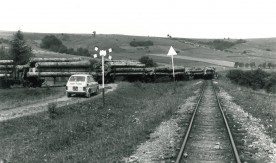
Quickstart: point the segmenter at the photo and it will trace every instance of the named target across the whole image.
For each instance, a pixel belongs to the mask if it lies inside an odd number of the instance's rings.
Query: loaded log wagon
[[[56,83],[56,79],[62,78],[66,78],[62,81],[66,82],[71,75],[80,74],[91,74],[91,63],[88,59],[88,61],[81,60],[81,58],[32,58],[30,61],[30,66],[29,71],[24,75],[26,75],[24,79],[25,79],[23,83],[24,86],[33,87],[41,87],[42,83],[47,80],[45,79],[53,78],[54,85]]]
[[[216,75],[216,71],[215,67],[205,67],[204,70],[204,79],[213,79]]]
[[[143,64],[140,62],[133,60],[106,60],[105,63],[104,67],[105,71],[105,83],[114,82],[114,80],[118,77],[123,77],[130,81],[139,80],[144,81],[145,79],[147,70],[145,68],[145,64]],[[100,84],[102,81],[102,66],[99,62],[99,64],[95,64],[96,81],[97,80]]]
[[[0,60],[0,87],[3,88],[8,88],[13,84],[12,81],[13,81],[12,79],[14,71],[14,64],[13,60]]]
[[[64,85],[68,79],[71,75],[80,74],[89,74],[93,76],[99,84],[102,82],[102,69],[101,62],[96,63],[91,60],[83,60],[80,58],[31,58],[28,64],[24,65],[19,65],[15,66],[13,60],[0,60],[0,87],[9,87],[15,83],[19,84],[23,84],[24,87],[41,87],[45,81],[53,81],[55,85],[57,79],[63,79]],[[122,77],[130,81],[135,81],[137,80],[145,82],[153,82],[157,79],[165,77],[169,77],[172,81],[173,77],[173,71],[172,67],[168,66],[147,67],[139,61],[133,60],[106,60],[104,65],[105,77],[105,83],[115,82],[113,81],[118,77]],[[177,80],[185,80],[193,78],[200,78],[211,79],[216,76],[215,67],[207,67],[203,68],[197,67],[189,68],[181,66],[174,66],[175,78]]]
[[[135,81],[137,80],[145,82],[154,82],[156,79],[164,77],[168,77],[172,79],[173,79],[173,71],[172,67],[167,66],[155,67],[146,67],[145,65],[138,61],[132,60],[109,60],[105,61],[105,82],[112,82],[118,77],[124,77],[129,81]],[[185,68],[186,67],[178,66],[174,67],[175,75],[176,80],[182,80],[187,79],[187,74]],[[97,64],[95,68],[96,72],[98,76],[97,80],[101,83],[101,64]]]
[[[160,67],[155,67],[154,72],[155,79],[159,77],[163,77],[165,76],[169,77],[172,81],[173,79],[173,68],[168,66],[164,66]],[[187,78],[186,75],[185,67],[181,66],[175,66],[174,69],[175,80],[183,80]]]
[[[204,76],[204,68],[198,67],[187,67],[186,70],[186,74],[189,79],[202,79]]]

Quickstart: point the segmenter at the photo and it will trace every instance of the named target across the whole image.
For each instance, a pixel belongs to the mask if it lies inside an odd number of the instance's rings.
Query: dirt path
[[[8,110],[4,110],[0,111],[0,122],[6,121],[7,120],[25,116],[30,115],[41,112],[46,111],[49,103],[57,102],[57,106],[60,107],[67,105],[90,100],[95,98],[100,97],[101,94],[89,98],[81,97],[73,97],[69,98],[65,96],[58,98],[55,100],[49,100],[39,103],[28,105],[20,107],[13,108]],[[105,87],[107,88],[106,93],[113,91],[117,88],[117,84],[109,84]]]
[[[176,55],[178,56],[174,56],[174,58],[188,60],[203,62],[212,64],[221,66],[230,67],[234,67],[234,62],[227,61],[221,60],[208,59],[204,58],[199,58],[186,56]],[[161,57],[171,57],[166,55],[166,54],[149,54],[149,55]]]

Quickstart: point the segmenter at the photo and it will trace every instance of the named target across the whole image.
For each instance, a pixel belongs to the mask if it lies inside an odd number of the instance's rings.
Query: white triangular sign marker
[[[112,51],[111,47],[109,50],[110,54]]]
[[[97,51],[98,51],[98,47],[95,47],[94,50]]]
[[[173,47],[171,46],[167,55],[170,56],[177,55],[177,54]]]

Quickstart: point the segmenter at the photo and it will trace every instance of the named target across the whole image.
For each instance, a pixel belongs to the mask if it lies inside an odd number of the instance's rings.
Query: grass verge
[[[36,103],[46,101],[44,100],[49,100],[57,98],[65,95],[65,88],[63,87],[53,87],[51,88],[20,88],[4,89],[0,89],[0,100],[1,104],[0,106],[0,110],[12,108]]]
[[[267,133],[273,140],[276,144],[276,109],[275,111],[276,105],[276,95],[258,91],[255,91],[250,88],[242,86],[237,86],[237,84],[233,84],[229,79],[222,75],[218,81],[218,85],[229,93],[234,99],[233,101],[238,105],[239,105],[247,112],[251,114],[256,118],[260,119],[261,124],[263,124]]]
[[[183,104],[184,99],[194,94],[194,91],[198,89],[201,85],[192,85],[197,81],[186,81],[188,82],[144,84],[146,83],[121,83],[117,90],[106,95],[106,107],[102,108],[101,98],[96,98],[85,102],[54,109],[56,114],[53,117],[46,112],[34,116],[24,117],[1,123],[0,128],[0,158],[4,158],[11,162],[109,162],[118,162],[124,157],[128,156],[135,150],[137,145],[149,138],[150,133],[163,121],[169,118],[177,109],[180,104]]]

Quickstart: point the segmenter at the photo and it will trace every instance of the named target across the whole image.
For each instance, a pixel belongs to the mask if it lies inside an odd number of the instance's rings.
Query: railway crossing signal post
[[[104,70],[105,72],[104,67],[104,58],[107,54],[107,50],[101,50],[100,49],[99,54],[102,58],[102,95],[103,103],[103,107],[105,107],[105,92],[104,77],[104,73],[105,75]],[[111,53],[112,51],[111,47],[109,50],[108,48],[108,52]],[[95,51],[98,51],[99,50],[98,47],[95,47]],[[97,58],[97,54],[94,54],[94,58]],[[109,59],[112,59],[112,57],[113,56],[109,55]]]
[[[173,47],[171,46],[167,55],[170,56],[171,56],[172,60],[173,76],[174,82],[175,80],[175,76],[174,69],[174,65],[173,56],[176,55],[177,55],[177,54]]]

